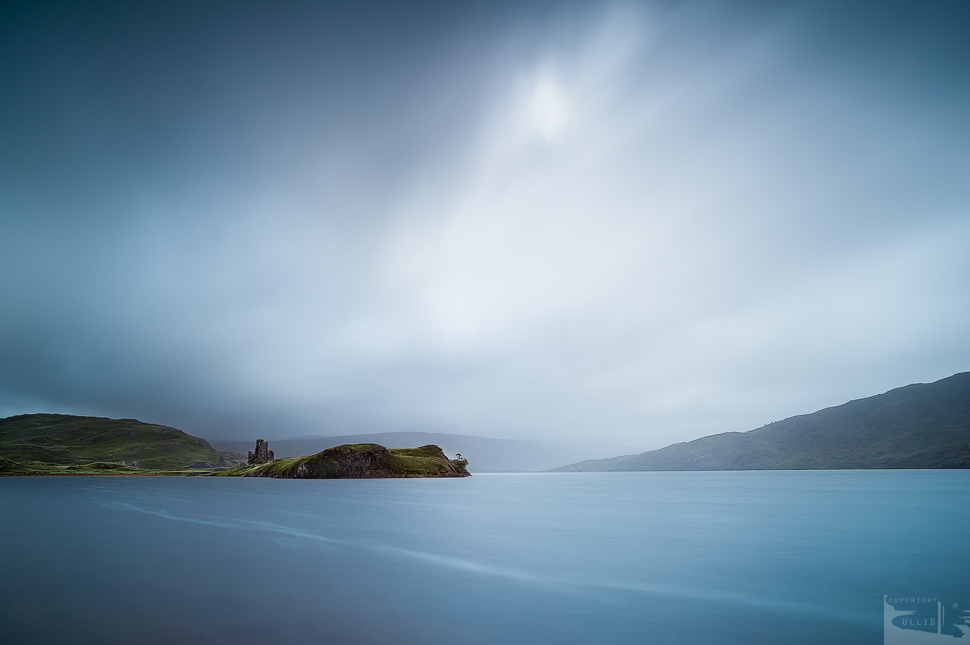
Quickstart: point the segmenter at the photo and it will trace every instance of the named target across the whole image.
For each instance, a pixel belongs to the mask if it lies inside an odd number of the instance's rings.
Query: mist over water
[[[969,473],[954,471],[785,472],[608,473],[476,475],[465,480],[229,480],[213,478],[25,478],[0,480],[0,513],[11,520],[0,525],[0,630],[14,642],[128,643],[143,642],[415,643],[444,640],[468,643],[755,643],[881,643],[883,594],[967,594],[970,565],[965,555],[970,516],[965,500]]]

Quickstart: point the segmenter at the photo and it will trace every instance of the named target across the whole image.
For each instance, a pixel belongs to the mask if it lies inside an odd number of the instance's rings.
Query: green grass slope
[[[114,419],[52,414],[28,414],[0,419],[0,474],[81,474],[91,472],[136,473],[150,471],[176,471],[217,467],[220,463],[220,454],[204,439],[187,434],[175,428],[128,419]],[[223,455],[222,465],[236,465],[232,455]]]
[[[887,393],[777,422],[749,432],[719,434],[636,455],[581,462],[555,469],[559,471],[622,471],[792,469],[970,468],[970,373],[961,373],[930,384],[916,384],[892,390]]]
[[[231,476],[315,479],[417,477],[465,477],[470,475],[466,470],[467,460],[450,460],[437,445],[428,445],[412,449],[388,449],[378,444],[346,444],[328,449],[312,455],[282,459],[266,464],[243,467],[224,473]]]

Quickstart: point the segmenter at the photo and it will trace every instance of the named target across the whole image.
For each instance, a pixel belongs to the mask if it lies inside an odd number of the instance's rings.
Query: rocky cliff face
[[[470,475],[465,468],[467,462],[463,460],[450,460],[438,446],[430,445],[414,449],[388,449],[377,444],[356,444],[339,446],[308,456],[279,460],[242,473],[241,476],[285,478],[384,478],[407,477],[466,477]]]

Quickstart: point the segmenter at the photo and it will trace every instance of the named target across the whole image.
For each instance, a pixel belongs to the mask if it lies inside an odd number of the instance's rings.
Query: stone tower
[[[274,452],[268,449],[268,443],[262,439],[257,439],[256,441],[255,454],[252,450],[248,452],[248,464],[259,464],[271,462],[275,460]]]

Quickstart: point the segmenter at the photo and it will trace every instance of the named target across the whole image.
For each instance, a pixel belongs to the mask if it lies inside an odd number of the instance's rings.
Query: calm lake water
[[[768,643],[883,643],[883,594],[970,595],[970,471],[833,471],[793,472],[479,474],[467,479],[310,481],[207,478],[0,478],[0,635],[8,643],[265,643]]]

